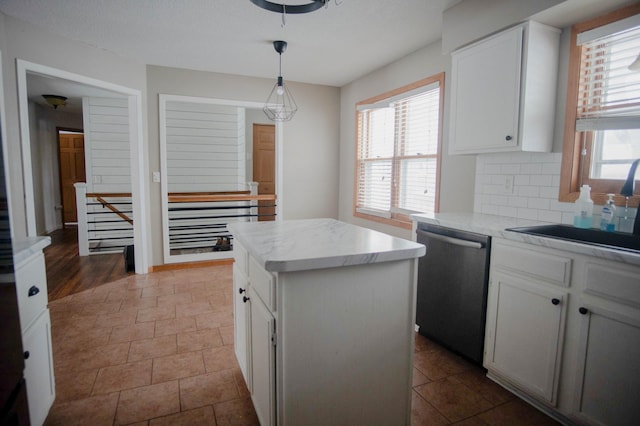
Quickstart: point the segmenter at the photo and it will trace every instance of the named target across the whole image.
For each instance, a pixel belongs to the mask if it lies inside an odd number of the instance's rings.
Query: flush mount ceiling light
[[[67,97],[56,95],[44,94],[42,96],[48,104],[52,106],[55,110],[59,106],[66,106],[66,103]]]
[[[279,74],[276,82],[263,108],[264,112],[271,121],[288,121],[292,119],[297,110],[297,105],[293,97],[284,82],[282,75],[282,65],[281,55],[286,51],[287,45],[286,41],[277,40],[273,42],[274,48],[279,55]]]

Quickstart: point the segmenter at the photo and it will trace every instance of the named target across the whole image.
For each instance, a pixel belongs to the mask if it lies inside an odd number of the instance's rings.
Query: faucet
[[[628,176],[623,186],[620,191],[620,194],[628,198],[633,195],[634,191],[635,179],[635,175],[640,159],[635,159],[632,163]],[[636,213],[633,230],[633,235],[637,235],[640,236],[640,206],[639,206]]]

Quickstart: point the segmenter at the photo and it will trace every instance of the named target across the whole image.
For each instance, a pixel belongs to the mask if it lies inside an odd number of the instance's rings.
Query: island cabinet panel
[[[410,409],[412,368],[414,311],[413,260],[280,274],[278,280],[279,322],[277,326],[279,339],[277,353],[279,424],[296,425],[410,424]]]

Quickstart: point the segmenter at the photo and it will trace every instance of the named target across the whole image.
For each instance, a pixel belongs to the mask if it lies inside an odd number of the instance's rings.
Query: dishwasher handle
[[[465,247],[477,249],[481,249],[485,247],[485,244],[479,242],[467,240],[456,238],[434,233],[421,230],[417,230],[418,235],[423,235],[426,237],[431,238],[455,245]]]

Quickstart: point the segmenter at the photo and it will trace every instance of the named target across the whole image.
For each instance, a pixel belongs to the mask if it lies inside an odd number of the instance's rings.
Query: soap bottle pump
[[[574,226],[578,228],[583,228],[587,229],[592,227],[593,203],[590,196],[590,185],[583,185],[580,189],[580,195],[575,203]]]
[[[615,230],[615,206],[613,198],[615,194],[607,194],[609,198],[608,199],[602,209],[601,214],[600,230],[611,232]]]

